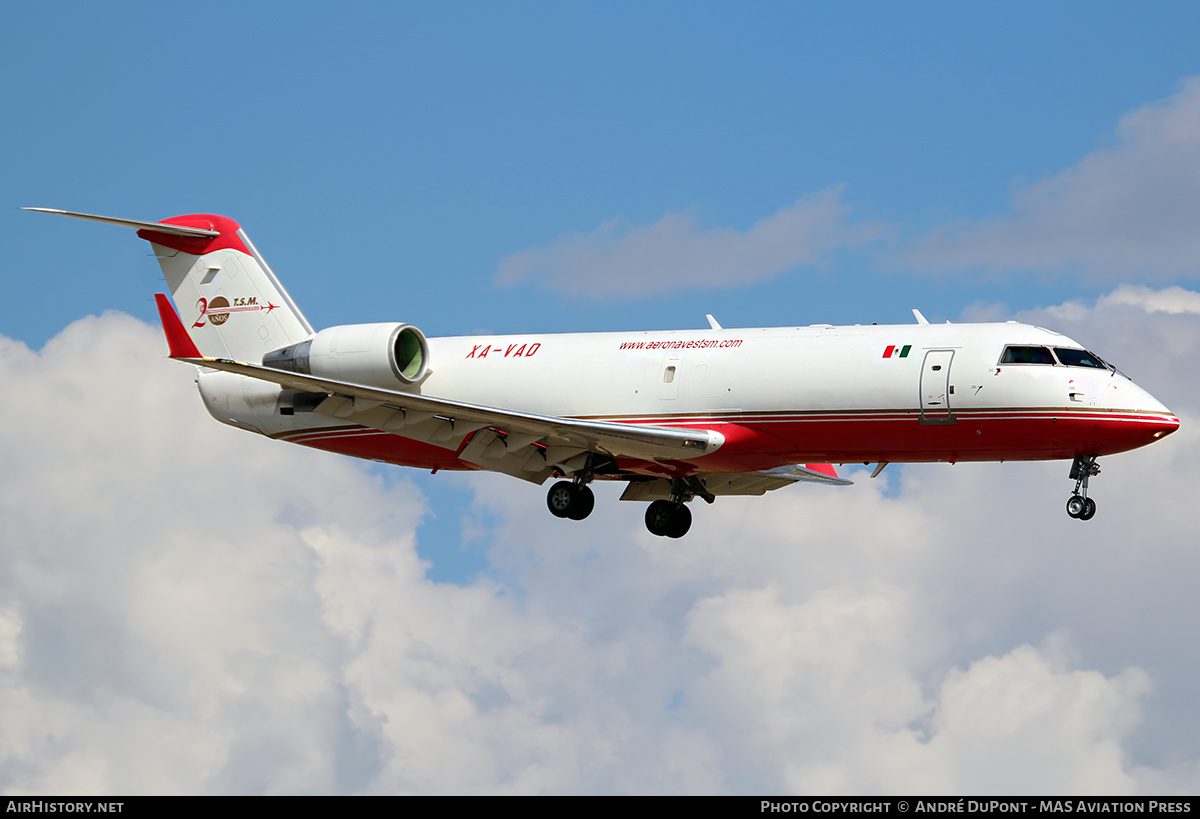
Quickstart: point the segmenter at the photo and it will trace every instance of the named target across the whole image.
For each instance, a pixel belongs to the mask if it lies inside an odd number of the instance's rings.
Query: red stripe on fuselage
[[[664,464],[618,459],[622,469],[648,475],[757,471],[795,463],[983,461],[1068,459],[1080,455],[1106,455],[1138,448],[1178,429],[1177,417],[1155,413],[1034,410],[1011,411],[989,410],[956,412],[957,424],[922,424],[918,412],[874,412],[777,414],[743,417],[734,420],[669,418],[657,420],[658,425],[715,430],[725,435],[726,443],[712,455]],[[427,469],[479,469],[457,459],[455,451],[372,429],[348,426],[294,431],[275,436],[296,443],[352,456]]]

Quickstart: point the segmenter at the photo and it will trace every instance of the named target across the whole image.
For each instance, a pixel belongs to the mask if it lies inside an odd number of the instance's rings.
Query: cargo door
[[[954,350],[931,350],[926,352],[919,383],[920,405],[920,420],[922,424],[957,424],[952,410],[953,386],[950,381],[951,364],[954,354]]]

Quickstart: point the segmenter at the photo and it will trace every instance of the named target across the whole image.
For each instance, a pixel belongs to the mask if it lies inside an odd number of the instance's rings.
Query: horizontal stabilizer
[[[156,233],[189,237],[206,237],[211,238],[219,235],[219,231],[208,229],[172,225],[156,222],[133,220],[67,211],[59,209],[30,207],[24,207],[23,210],[61,215],[76,218],[138,229],[150,230]]]

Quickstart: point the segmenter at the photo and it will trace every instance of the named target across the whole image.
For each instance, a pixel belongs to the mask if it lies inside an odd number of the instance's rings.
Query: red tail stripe
[[[163,224],[202,228],[219,231],[219,235],[215,237],[185,237],[162,233],[146,228],[138,230],[138,237],[169,248],[193,255],[201,255],[221,249],[232,248],[248,255],[252,255],[237,234],[241,227],[235,220],[212,214],[191,214],[162,220]]]
[[[188,334],[177,314],[165,294],[154,294],[164,332],[168,342],[170,358],[201,358],[200,352]]]

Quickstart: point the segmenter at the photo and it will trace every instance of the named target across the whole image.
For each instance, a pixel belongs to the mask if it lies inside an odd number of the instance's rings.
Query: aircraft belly
[[[387,432],[356,426],[327,426],[296,431],[275,437],[293,443],[358,458],[429,470],[465,470],[479,468],[460,461],[453,450],[401,437]]]
[[[762,471],[789,464],[812,462],[842,463],[865,462],[933,462],[1070,459],[1080,454],[1107,455],[1140,447],[1178,428],[1178,421],[1170,415],[1121,413],[1058,413],[1049,410],[1023,413],[965,412],[955,426],[923,426],[916,415],[887,414],[765,420],[750,423],[705,425],[724,434],[728,443],[714,454],[687,461],[652,462],[621,458],[619,467],[633,473],[664,476],[705,472],[737,472]],[[324,425],[279,432],[271,437],[349,456],[431,470],[472,470],[480,467],[460,460],[453,450],[354,425]]]
[[[1050,409],[1019,411],[959,411],[955,425],[923,425],[917,413],[865,413],[813,416],[761,422],[774,435],[794,444],[796,462],[902,462],[1030,460],[1072,458],[1079,454],[1110,454],[1141,447],[1178,428],[1178,421],[1169,415],[1151,414],[1059,411]]]

